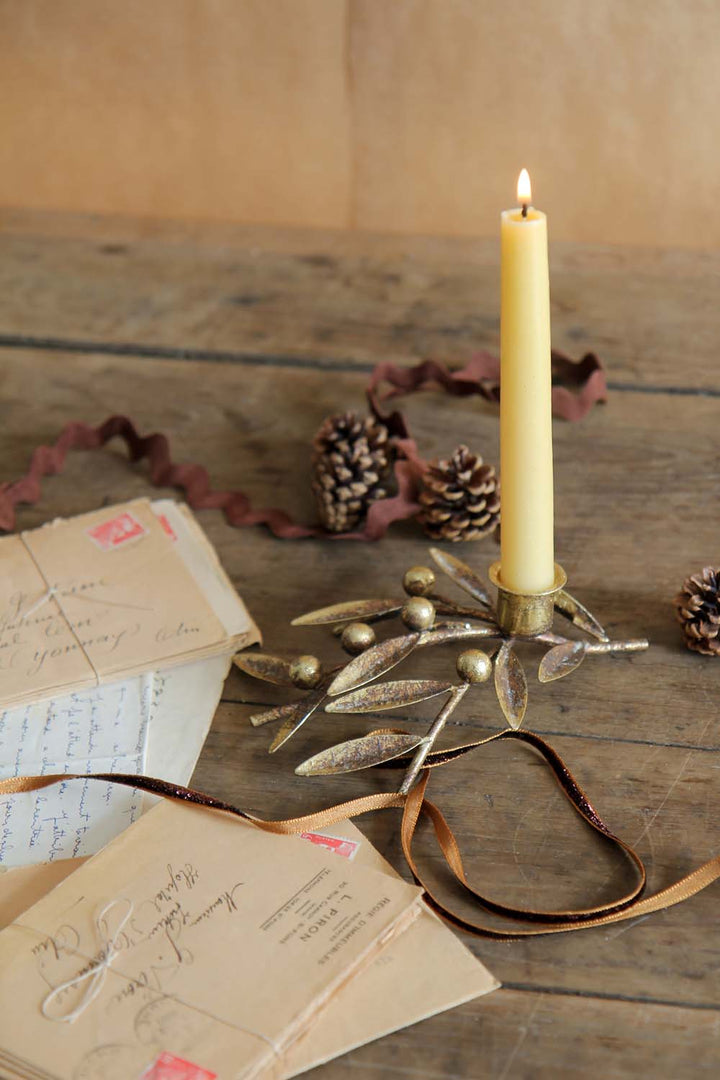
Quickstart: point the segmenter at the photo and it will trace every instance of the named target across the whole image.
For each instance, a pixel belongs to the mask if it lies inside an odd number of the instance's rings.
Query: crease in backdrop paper
[[[283,1055],[311,1028],[325,1006],[422,914],[421,890],[375,868],[342,859],[294,837],[272,835],[239,820],[200,807],[167,801],[157,806],[0,932],[0,1063],[20,1063],[17,1074],[31,1076],[44,1069],[60,1080],[89,1076],[138,1078],[163,1051],[220,1076],[281,1076]],[[114,899],[121,902],[106,914],[106,936],[113,937],[122,914],[131,911],[98,995],[70,1025],[47,1019],[40,1011],[50,989],[66,983],[86,967],[102,946],[95,918]],[[64,1014],[82,1003],[84,986],[74,986],[59,994],[50,1007]]]
[[[284,1077],[294,1076],[373,1040],[490,992],[501,985],[448,927],[426,907],[420,917],[338,993],[334,995],[315,1023],[285,1055],[277,1072]],[[0,876],[0,929],[5,927],[83,863],[78,859],[15,870]],[[353,863],[396,877],[397,873],[351,821],[332,826],[332,837],[348,839],[353,849]],[[342,862],[344,856],[328,853],[327,859]],[[308,842],[296,836],[297,843]]]
[[[43,527],[25,538],[49,567],[67,563],[76,567],[74,574],[47,571],[30,585],[22,575],[36,570],[18,537],[11,549],[12,567],[20,566],[20,577],[6,573],[0,621],[0,702],[8,698],[7,670],[24,671],[28,688],[20,694],[23,702],[0,709],[0,776],[65,772],[140,772],[187,784],[211,724],[234,651],[260,639],[256,628],[199,526],[187,509],[169,500],[140,500]],[[84,782],[25,794],[0,806],[0,867],[18,866],[94,853],[156,800],[118,785]],[[108,673],[98,686],[86,685],[88,664],[78,648],[56,659],[58,680],[81,685],[53,697],[42,666],[33,678],[33,657],[77,643],[72,630],[100,638],[120,634],[138,618],[147,619],[165,654],[154,671],[142,671],[120,680]],[[137,668],[144,658],[131,648],[116,667]],[[48,583],[59,583],[61,610],[47,593]],[[143,543],[152,535],[152,557],[142,557]],[[152,594],[146,587],[150,574],[159,580]],[[198,642],[196,625],[207,631]],[[207,645],[209,629],[215,644]],[[42,544],[31,538],[42,533]]]

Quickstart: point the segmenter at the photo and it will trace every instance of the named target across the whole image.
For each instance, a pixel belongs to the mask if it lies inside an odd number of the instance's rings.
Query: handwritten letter
[[[51,701],[20,706],[0,712],[0,776],[79,772],[143,772],[152,692],[153,675],[146,675],[103,687],[79,692]],[[65,784],[0,801],[0,866],[18,866],[94,853],[141,813],[141,793],[116,785],[85,781]]]

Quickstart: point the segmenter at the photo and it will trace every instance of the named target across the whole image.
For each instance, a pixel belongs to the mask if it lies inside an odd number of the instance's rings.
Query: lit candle
[[[551,588],[554,582],[553,475],[551,405],[551,355],[547,228],[546,215],[530,206],[531,192],[528,172],[523,168],[518,181],[518,208],[501,213],[501,539],[500,580],[507,589],[523,593],[536,593]]]

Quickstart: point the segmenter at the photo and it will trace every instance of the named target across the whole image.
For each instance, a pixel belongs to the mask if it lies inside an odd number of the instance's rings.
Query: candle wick
[[[528,207],[528,203],[523,203],[522,206],[522,216],[523,218],[527,218]]]

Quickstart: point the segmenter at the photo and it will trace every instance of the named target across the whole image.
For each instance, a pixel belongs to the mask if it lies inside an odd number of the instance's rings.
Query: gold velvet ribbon
[[[395,793],[374,794],[354,799],[302,817],[273,821],[260,819],[230,804],[195,790],[154,778],[125,774],[51,774],[44,776],[15,777],[0,781],[0,796],[38,790],[53,784],[74,779],[93,779],[121,784],[238,816],[264,831],[279,834],[293,834],[321,829],[367,812],[402,807],[401,839],[404,855],[415,881],[424,889],[427,903],[450,924],[469,933],[500,940],[507,940],[595,927],[638,917],[667,908],[689,898],[720,877],[720,857],[715,857],[668,887],[649,897],[643,897],[646,881],[646,872],[642,861],[633,848],[611,832],[596,811],[562,759],[543,739],[531,732],[508,729],[482,740],[429,754],[417,785],[406,795]],[[440,809],[425,797],[431,771],[489,742],[507,739],[518,740],[532,747],[542,755],[571,804],[584,821],[624,855],[635,872],[636,884],[631,890],[612,902],[577,910],[544,911],[505,905],[484,896],[472,886],[466,875],[457,841]],[[426,883],[413,855],[413,840],[421,815],[430,819],[441,851],[452,875],[480,908],[511,921],[530,923],[527,927],[498,928],[456,913]]]

